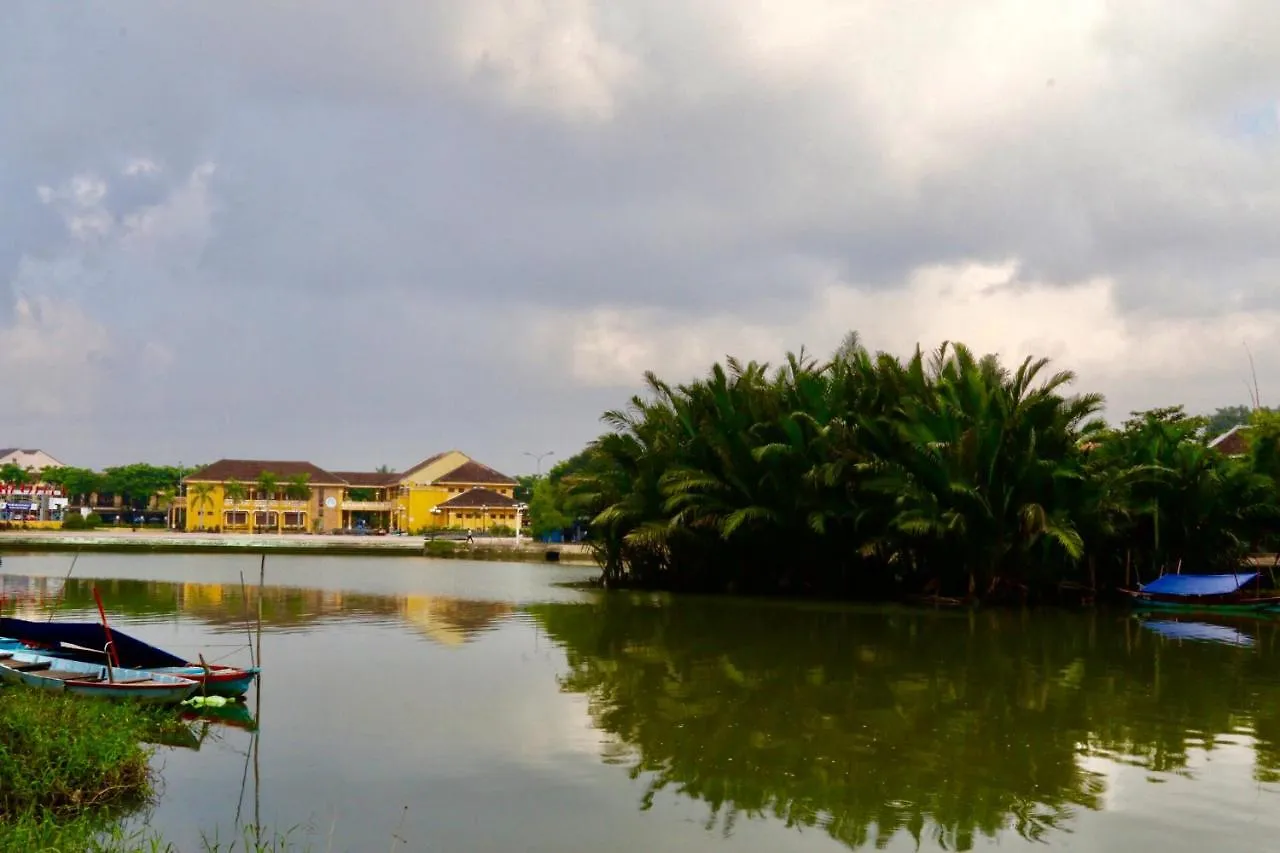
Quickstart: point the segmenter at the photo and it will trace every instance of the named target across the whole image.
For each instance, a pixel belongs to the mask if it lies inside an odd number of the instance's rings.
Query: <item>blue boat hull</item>
[[[200,687],[196,682],[182,677],[106,666],[24,652],[0,651],[0,682],[90,698],[132,701],[148,704],[178,704],[192,695]]]

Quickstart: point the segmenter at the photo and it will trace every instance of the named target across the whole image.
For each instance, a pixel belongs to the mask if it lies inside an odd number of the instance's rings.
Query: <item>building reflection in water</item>
[[[0,594],[4,602],[4,612],[23,618],[42,618],[56,609],[61,618],[96,616],[93,587],[99,587],[110,615],[132,621],[164,621],[177,617],[192,617],[219,632],[243,632],[247,624],[256,625],[259,589],[238,584],[172,583],[154,581],[61,579],[0,575]],[[293,631],[330,621],[399,622],[443,646],[459,646],[494,628],[499,621],[514,612],[512,604],[420,594],[390,596],[346,593],[340,591],[268,586],[261,591],[264,631]]]

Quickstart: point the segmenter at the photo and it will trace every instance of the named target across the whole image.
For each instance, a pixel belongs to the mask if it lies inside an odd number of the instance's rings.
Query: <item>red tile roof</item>
[[[483,464],[473,461],[468,461],[435,480],[438,484],[462,484],[517,485],[517,481]]]
[[[1249,451],[1248,424],[1235,427],[1212,440],[1208,446],[1227,456],[1242,455]]]
[[[309,462],[296,461],[221,459],[187,476],[184,482],[224,482],[235,480],[245,483],[252,483],[265,472],[269,472],[284,481],[300,475],[306,475],[312,484],[331,485],[342,485],[346,482],[340,477]]]
[[[511,498],[493,491],[481,488],[474,488],[440,503],[437,507],[449,509],[472,508],[504,509],[516,506],[517,502]]]
[[[348,484],[354,487],[362,487],[366,488],[383,487],[398,484],[403,475],[398,473],[390,472],[360,472],[334,471],[334,475],[339,477]]]

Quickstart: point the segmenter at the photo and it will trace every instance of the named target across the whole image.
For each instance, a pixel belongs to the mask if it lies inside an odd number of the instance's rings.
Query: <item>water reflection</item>
[[[591,605],[537,605],[529,608],[569,658],[562,689],[588,696],[591,718],[616,742],[607,758],[650,780],[642,809],[663,789],[702,801],[728,831],[739,816],[773,816],[790,826],[819,827],[847,847],[882,846],[898,832],[960,851],[1011,830],[1028,839],[1042,839],[1070,825],[1073,815],[1102,808],[1106,782],[1094,768],[1117,761],[1158,773],[1186,772],[1191,752],[1253,741],[1254,779],[1275,782],[1279,768],[1280,696],[1272,650],[1278,624],[1260,620],[1250,629],[1261,641],[1246,649],[1167,638],[1143,629],[1128,614],[870,612],[610,595]]]
[[[250,625],[256,629],[259,589],[253,585],[125,580],[90,580],[35,577],[0,576],[0,591],[11,612],[23,618],[43,618],[54,612],[67,619],[69,614],[92,612],[96,618],[93,589],[96,585],[103,596],[110,618],[121,617],[131,622],[171,622],[175,617],[194,618],[206,624],[212,632],[243,634]],[[380,595],[291,587],[266,586],[261,590],[263,632],[298,631],[333,621],[402,622],[426,637],[445,646],[459,646],[494,628],[499,620],[513,614],[516,608],[509,603],[420,594]]]
[[[1216,643],[1233,646],[1248,647],[1255,645],[1255,637],[1248,629],[1248,624],[1212,623],[1190,618],[1180,618],[1176,616],[1147,616],[1139,621],[1143,627],[1163,637],[1174,640]]]

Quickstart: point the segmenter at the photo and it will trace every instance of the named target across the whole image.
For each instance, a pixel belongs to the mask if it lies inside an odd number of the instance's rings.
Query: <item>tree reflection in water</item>
[[[633,778],[648,778],[642,809],[666,789],[710,806],[708,825],[730,832],[737,817],[772,816],[792,827],[820,827],[848,847],[883,846],[898,831],[955,850],[970,850],[976,838],[1012,831],[1033,841],[1067,829],[1076,810],[1101,808],[1106,779],[1085,767],[1085,757],[1136,763],[1158,772],[1186,770],[1189,749],[1212,749],[1222,735],[1257,736],[1255,776],[1263,781],[1277,778],[1280,695],[1272,665],[1277,625],[1260,620],[1242,629],[1258,641],[1250,648],[1167,639],[1124,612],[937,612],[900,609],[834,609],[739,601],[612,594],[592,604],[547,604],[530,608],[548,634],[566,650],[569,668],[561,687],[587,696],[594,724],[615,739],[605,760],[628,764]]]

